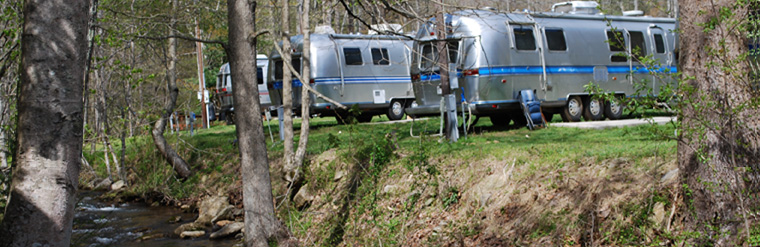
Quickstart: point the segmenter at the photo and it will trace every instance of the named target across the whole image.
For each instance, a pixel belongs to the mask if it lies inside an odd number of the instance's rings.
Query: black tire
[[[520,111],[516,112],[512,112],[512,117],[511,117],[515,128],[522,128],[527,126],[528,125],[528,121],[523,111]]]
[[[403,119],[404,115],[405,104],[403,101],[397,100],[393,100],[390,105],[388,109],[387,116],[388,117],[390,121],[395,121]]]
[[[350,115],[346,113],[340,114],[340,113],[334,116],[338,124],[341,125],[351,124],[354,120],[352,116],[351,118]]]
[[[373,115],[364,113],[366,114],[361,114],[355,118],[360,123],[364,123],[371,122]]]
[[[621,118],[623,114],[624,106],[622,102],[622,99],[620,99],[616,97],[616,99],[606,102],[604,109],[604,114],[608,119],[612,120],[616,120]]]
[[[492,123],[492,126],[501,127],[507,127],[509,124],[511,120],[510,116],[506,114],[493,114],[495,115],[490,115],[489,117]]]
[[[590,96],[584,101],[583,108],[583,116],[586,121],[597,121],[603,119],[604,105],[601,99]]]
[[[551,122],[554,116],[554,114],[555,113],[551,112],[542,111],[543,116],[546,122]]]
[[[580,97],[576,96],[572,96],[567,100],[566,104],[561,113],[563,121],[568,122],[576,122],[580,121],[583,110],[583,103]]]

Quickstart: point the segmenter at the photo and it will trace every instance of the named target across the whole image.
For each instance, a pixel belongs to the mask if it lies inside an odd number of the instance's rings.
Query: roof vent
[[[335,34],[335,32],[333,28],[331,26],[327,25],[318,25],[320,26],[316,26],[315,29],[314,33],[317,34]]]
[[[403,29],[402,25],[393,23],[395,24],[375,24],[370,26],[371,29],[367,31],[369,35],[382,34],[384,34],[388,32],[395,33],[403,33]]]
[[[577,14],[588,14],[593,15],[601,13],[598,8],[598,3],[593,1],[569,1],[567,2],[563,2],[554,4],[551,8],[552,12],[558,13]]]
[[[623,11],[623,16],[643,16],[644,14],[644,12],[640,10],[631,10],[629,11]]]

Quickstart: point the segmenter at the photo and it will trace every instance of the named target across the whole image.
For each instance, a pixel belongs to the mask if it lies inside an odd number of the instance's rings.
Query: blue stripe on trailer
[[[402,84],[405,83],[411,83],[410,77],[349,77],[343,78],[343,83],[339,77],[332,77],[330,78],[315,78],[315,83],[320,84],[328,84],[326,85],[335,84],[347,83],[354,84],[376,84],[381,83],[385,84],[398,83]]]
[[[543,68],[539,66],[508,66],[504,67],[478,68],[479,75],[487,76],[488,75],[538,75],[543,74]],[[677,72],[677,68],[675,66],[652,68],[651,70],[641,66],[634,66],[632,70],[629,66],[607,66],[608,73],[622,73],[626,74],[630,72],[641,74],[653,72],[658,73],[673,73]],[[593,74],[594,66],[546,66],[546,74]],[[419,78],[423,81],[434,80],[440,80],[440,75],[436,73],[424,74]]]
[[[343,79],[343,83],[352,84],[390,84],[399,83],[397,84],[411,83],[410,77],[347,77]],[[330,78],[315,78],[314,80],[315,84],[326,84],[324,85],[340,84],[342,83],[340,77],[332,77]],[[282,81],[276,81],[272,84],[275,89],[282,89]],[[293,87],[300,87],[303,85],[297,80],[293,80]]]
[[[272,83],[274,89],[282,89],[283,87],[283,82],[281,81],[276,81]],[[292,88],[293,87],[302,87],[302,82],[301,84],[300,80],[295,79],[291,81]]]

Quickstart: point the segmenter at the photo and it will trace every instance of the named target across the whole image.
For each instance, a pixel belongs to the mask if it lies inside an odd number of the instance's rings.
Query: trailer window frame
[[[371,48],[370,50],[373,62],[373,65],[385,65],[389,66],[391,63],[389,53],[387,48]]]
[[[630,41],[629,39],[631,50],[631,55],[636,58],[640,60],[640,58],[647,56],[648,52],[646,48],[646,38],[643,31],[629,31]]]
[[[432,40],[434,41],[425,42],[420,44],[419,53],[419,68],[422,70],[428,70],[433,71],[439,69],[438,62],[438,55],[437,44],[438,40]],[[459,47],[461,43],[460,38],[455,40],[446,40],[446,47],[449,60],[449,63],[458,63],[458,59],[460,59],[460,54]]]
[[[666,52],[665,49],[664,38],[662,34],[658,33],[654,33],[653,36],[653,40],[655,44],[655,52],[659,54],[663,54]]]
[[[626,36],[623,31],[619,30],[609,29],[605,31],[607,39],[605,41],[608,45],[610,52],[612,52],[610,59],[611,62],[628,62],[628,57],[626,53],[625,55],[626,49]]]
[[[547,43],[547,47],[548,51],[553,52],[566,52],[568,48],[564,31],[562,28],[544,28],[544,36]],[[555,34],[551,36],[549,34],[550,32]]]
[[[263,67],[257,67],[257,84],[264,84]]]
[[[512,29],[512,33],[514,40],[515,44],[515,48],[519,51],[536,51],[537,49],[536,39],[534,30],[532,26],[515,25]]]
[[[301,72],[302,67],[301,58],[300,56],[293,56],[291,59],[291,66],[294,68],[295,72],[296,73],[300,74]]]
[[[433,46],[433,42],[427,42],[425,43],[421,43],[419,52],[420,54],[419,68],[425,70],[434,70],[437,60],[436,53]]]
[[[284,64],[282,59],[279,59],[274,61],[274,80],[282,80],[283,78],[283,68]]]
[[[364,63],[361,50],[359,47],[343,47],[344,63],[345,65],[350,66],[359,66],[364,65]]]

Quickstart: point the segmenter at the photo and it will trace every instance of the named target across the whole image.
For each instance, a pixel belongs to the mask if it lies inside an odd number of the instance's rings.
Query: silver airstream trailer
[[[490,116],[494,124],[507,124],[512,120],[519,122],[525,121],[518,102],[519,92],[523,90],[533,90],[541,103],[544,114],[550,119],[553,114],[560,113],[564,121],[578,121],[583,117],[588,120],[617,119],[622,116],[622,106],[615,100],[604,102],[586,92],[584,86],[592,82],[602,89],[619,97],[638,97],[634,83],[646,82],[656,95],[660,86],[673,83],[671,79],[658,75],[676,72],[675,50],[676,46],[675,19],[663,18],[603,15],[598,12],[595,2],[570,2],[554,5],[555,12],[543,13],[499,13],[486,10],[469,10],[456,12],[445,17],[449,58],[457,69],[458,85],[453,91],[461,104],[458,110],[465,110],[479,116]],[[430,21],[420,29],[416,37],[410,70],[413,83],[417,106],[406,109],[410,115],[438,114],[441,96],[437,94],[440,83],[434,46],[436,42],[434,21]],[[648,55],[659,63],[658,67],[646,67],[637,59]]]
[[[219,119],[227,121],[227,123],[234,123],[234,114],[232,80],[231,80],[229,63],[226,63],[221,66],[218,75],[217,73],[216,94],[217,100],[219,103],[217,111],[219,114]],[[257,57],[257,77],[260,102],[262,111],[272,110],[272,106],[268,90],[266,84],[268,69],[268,59],[266,55],[260,54]]]
[[[404,108],[410,105],[414,98],[409,72],[410,65],[409,61],[412,43],[411,39],[399,36],[377,35],[314,34],[311,37],[311,67],[310,84],[315,90],[328,97],[349,107],[355,106],[362,110],[362,115],[358,117],[358,121],[369,121],[375,115],[386,114],[391,121],[401,119],[404,115]],[[273,104],[282,105],[282,86],[283,62],[278,52],[274,51],[270,57],[270,80],[269,87]],[[309,113],[324,116],[335,116],[340,122],[347,111],[338,111],[334,105],[312,95]],[[294,49],[291,64],[300,74],[303,35],[290,38]],[[293,88],[293,108],[300,112],[301,81],[294,77],[292,82]]]

